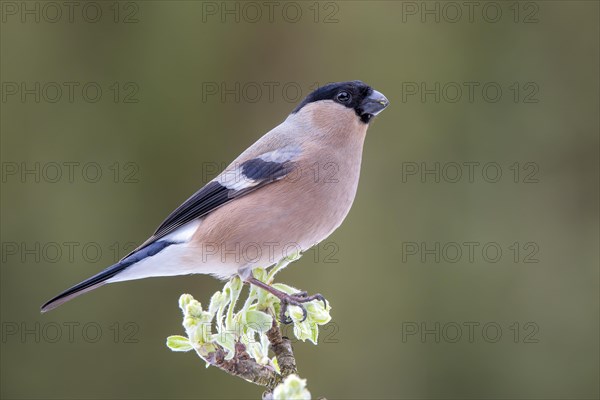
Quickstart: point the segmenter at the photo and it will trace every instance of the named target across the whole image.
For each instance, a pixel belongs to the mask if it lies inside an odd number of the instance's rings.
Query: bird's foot
[[[303,316],[301,322],[305,321],[307,317],[307,312],[303,304],[309,302],[316,300],[322,301],[325,307],[327,307],[327,303],[324,297],[320,294],[316,294],[308,296],[307,292],[299,292],[292,295],[282,292],[282,296],[280,297],[276,295],[280,300],[281,305],[280,314],[280,322],[286,325],[292,323],[291,317],[286,315],[287,310],[289,305],[297,306],[302,310]]]
[[[247,282],[269,292],[279,299],[281,304],[280,313],[280,322],[287,325],[293,322],[291,316],[285,315],[290,305],[298,307],[302,310],[303,316],[301,322],[305,321],[307,317],[307,312],[303,304],[309,302],[316,300],[322,301],[325,307],[327,307],[327,303],[324,297],[320,294],[315,294],[310,296],[305,292],[300,292],[292,294],[289,294],[274,288],[265,283],[260,281],[253,277],[249,277]]]

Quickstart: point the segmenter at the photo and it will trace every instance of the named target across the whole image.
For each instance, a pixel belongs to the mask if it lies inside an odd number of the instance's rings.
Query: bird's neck
[[[296,114],[292,114],[287,120],[299,128],[309,132],[311,138],[323,145],[341,147],[347,145],[358,146],[362,147],[367,131],[368,125],[359,119],[354,110],[341,106],[333,102],[327,103],[321,102],[318,107],[311,104],[306,105]]]

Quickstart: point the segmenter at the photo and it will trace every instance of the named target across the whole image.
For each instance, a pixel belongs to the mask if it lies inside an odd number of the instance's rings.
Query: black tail
[[[86,280],[68,289],[45,303],[41,308],[42,313],[49,311],[78,296],[101,286],[108,280],[124,270],[128,267],[138,262],[147,257],[153,256],[175,242],[162,241],[158,241],[150,244],[125,258],[118,263],[106,269]]]
[[[86,280],[68,289],[45,303],[41,308],[41,312],[43,313],[53,309],[70,300],[78,296],[101,286],[109,279],[129,266],[130,264],[123,265],[125,264],[122,261],[108,268]]]

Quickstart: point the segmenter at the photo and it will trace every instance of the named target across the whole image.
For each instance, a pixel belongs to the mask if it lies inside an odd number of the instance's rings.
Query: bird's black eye
[[[343,91],[337,94],[337,100],[342,103],[346,103],[350,102],[351,99],[351,95],[348,93],[344,91]]]

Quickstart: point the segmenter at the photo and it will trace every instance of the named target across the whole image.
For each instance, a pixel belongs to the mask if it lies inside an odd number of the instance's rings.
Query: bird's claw
[[[286,315],[289,306],[292,305],[298,307],[302,310],[303,316],[301,322],[306,321],[308,313],[302,304],[316,300],[322,301],[326,309],[327,307],[327,302],[321,294],[317,294],[310,296],[305,292],[298,292],[293,294],[289,294],[274,288],[252,276],[246,279],[246,282],[258,287],[270,293],[280,300],[280,309],[279,318],[281,323],[287,325],[292,323],[293,321],[291,317]]]
[[[286,300],[281,300],[280,318],[280,322],[285,325],[289,325],[293,322],[292,318],[286,314],[289,305],[297,306],[302,310],[303,316],[300,322],[306,321],[307,316],[307,312],[305,308],[302,303]]]
[[[318,300],[323,302],[325,308],[327,308],[327,303],[326,299],[322,295],[318,293],[311,296],[308,296],[307,292],[299,292],[292,295],[295,298],[299,301],[303,303],[305,302],[309,302],[314,300]]]
[[[281,303],[280,316],[280,322],[283,324],[288,325],[293,322],[292,317],[285,315],[289,305],[292,305],[298,307],[302,310],[303,316],[300,322],[304,322],[307,317],[307,312],[303,304],[311,301],[316,300],[322,301],[325,307],[327,307],[327,303],[325,299],[321,294],[317,294],[310,296],[308,296],[307,292],[299,292],[294,294],[288,295],[280,299]]]

